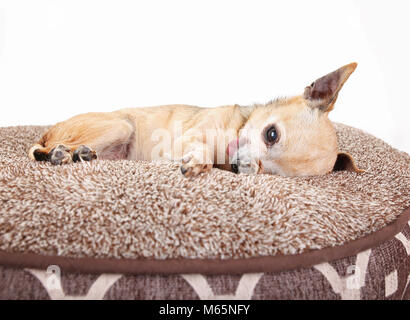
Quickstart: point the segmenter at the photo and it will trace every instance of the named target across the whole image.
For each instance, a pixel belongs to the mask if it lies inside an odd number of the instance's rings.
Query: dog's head
[[[336,132],[328,117],[329,113],[333,108],[340,90],[345,82],[356,68],[357,64],[352,63],[337,70],[317,80],[306,88],[303,95],[286,99],[278,99],[265,105],[256,105],[250,115],[240,134],[237,142],[229,145],[228,152],[232,162],[236,162],[237,170],[243,173],[269,173],[290,176],[322,175],[330,172],[335,169],[341,170],[345,169],[359,171],[355,165],[353,159],[350,155],[338,152]]]

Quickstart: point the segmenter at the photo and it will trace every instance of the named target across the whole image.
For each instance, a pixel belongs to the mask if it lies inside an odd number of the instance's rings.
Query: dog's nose
[[[237,164],[231,164],[231,170],[233,173],[238,174],[239,171],[238,166]]]

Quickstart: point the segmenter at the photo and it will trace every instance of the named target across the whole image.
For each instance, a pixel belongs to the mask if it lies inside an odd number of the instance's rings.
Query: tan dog
[[[340,90],[358,64],[352,63],[337,70],[319,79],[306,88],[304,94],[300,96],[275,100],[263,105],[243,106],[234,105],[215,108],[204,108],[182,105],[126,109],[108,113],[89,113],[76,116],[66,121],[57,124],[48,130],[38,143],[29,150],[29,157],[39,161],[48,161],[55,165],[81,161],[90,161],[97,158],[103,159],[155,160],[164,158],[182,161],[181,170],[186,177],[208,171],[214,166],[219,168],[247,173],[269,173],[290,176],[323,175],[335,169],[350,169],[359,172],[350,155],[338,152],[336,134],[332,124],[328,118],[328,114],[333,108]]]

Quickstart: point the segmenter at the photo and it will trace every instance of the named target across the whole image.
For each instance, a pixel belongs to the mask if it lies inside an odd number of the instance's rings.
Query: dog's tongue
[[[236,139],[231,141],[228,145],[226,151],[227,154],[230,159],[235,155],[238,149],[239,145],[239,140],[238,138]]]

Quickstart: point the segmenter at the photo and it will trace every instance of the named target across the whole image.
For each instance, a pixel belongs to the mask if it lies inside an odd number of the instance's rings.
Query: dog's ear
[[[338,154],[336,162],[334,166],[333,171],[346,171],[360,173],[366,172],[363,170],[358,168],[353,157],[350,154],[342,152]]]
[[[339,92],[342,87],[352,73],[353,73],[357,66],[357,63],[351,63],[317,80],[305,89],[303,97],[308,101],[309,105],[313,108],[318,108],[324,112],[328,112],[332,110],[336,101]]]

